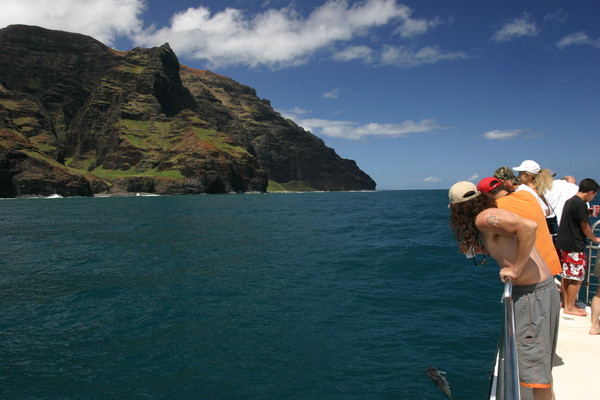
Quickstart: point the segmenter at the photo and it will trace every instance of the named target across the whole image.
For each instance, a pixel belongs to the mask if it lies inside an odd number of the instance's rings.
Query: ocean
[[[151,196],[0,200],[0,399],[447,399],[424,372],[429,365],[445,372],[454,399],[486,399],[501,322],[502,286],[494,260],[478,267],[459,253],[448,225],[447,190],[317,193],[282,193],[231,195]]]

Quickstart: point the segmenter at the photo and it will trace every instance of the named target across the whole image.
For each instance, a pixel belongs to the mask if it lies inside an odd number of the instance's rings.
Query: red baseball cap
[[[502,183],[498,178],[492,177],[486,177],[479,182],[477,186],[477,190],[483,193],[487,193],[501,185],[502,185]]]

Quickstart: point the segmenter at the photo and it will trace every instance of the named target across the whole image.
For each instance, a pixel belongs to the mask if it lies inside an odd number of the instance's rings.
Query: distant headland
[[[112,49],[89,36],[23,25],[13,25],[0,30],[0,193],[0,197],[111,195],[143,193],[171,194],[239,193],[277,191],[329,191],[374,190],[377,184],[351,160],[341,158],[319,138],[274,111],[268,100],[258,98],[254,89],[207,70],[197,70],[181,65],[168,44],[149,49],[137,48],[123,52]]]

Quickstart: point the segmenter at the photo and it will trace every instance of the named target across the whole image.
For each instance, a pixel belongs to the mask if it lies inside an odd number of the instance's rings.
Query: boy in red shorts
[[[559,232],[557,236],[556,243],[562,268],[563,309],[566,314],[581,316],[587,316],[586,310],[576,307],[575,302],[584,277],[587,260],[585,250],[587,237],[594,243],[600,243],[600,238],[595,237],[589,223],[589,216],[587,203],[594,199],[600,188],[597,182],[592,179],[585,179],[580,182],[578,193],[566,202],[562,214]]]

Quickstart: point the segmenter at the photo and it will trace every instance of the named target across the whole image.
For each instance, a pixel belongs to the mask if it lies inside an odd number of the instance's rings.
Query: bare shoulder
[[[520,218],[516,214],[510,211],[497,208],[489,208],[479,213],[476,219],[476,226],[480,229],[492,228],[501,226],[505,223],[511,221],[515,218]]]
[[[537,229],[537,223],[532,220],[523,218],[510,211],[496,208],[491,208],[483,211],[478,215],[475,222],[476,226],[481,232],[485,232],[489,234],[508,236],[514,235],[519,229]]]

